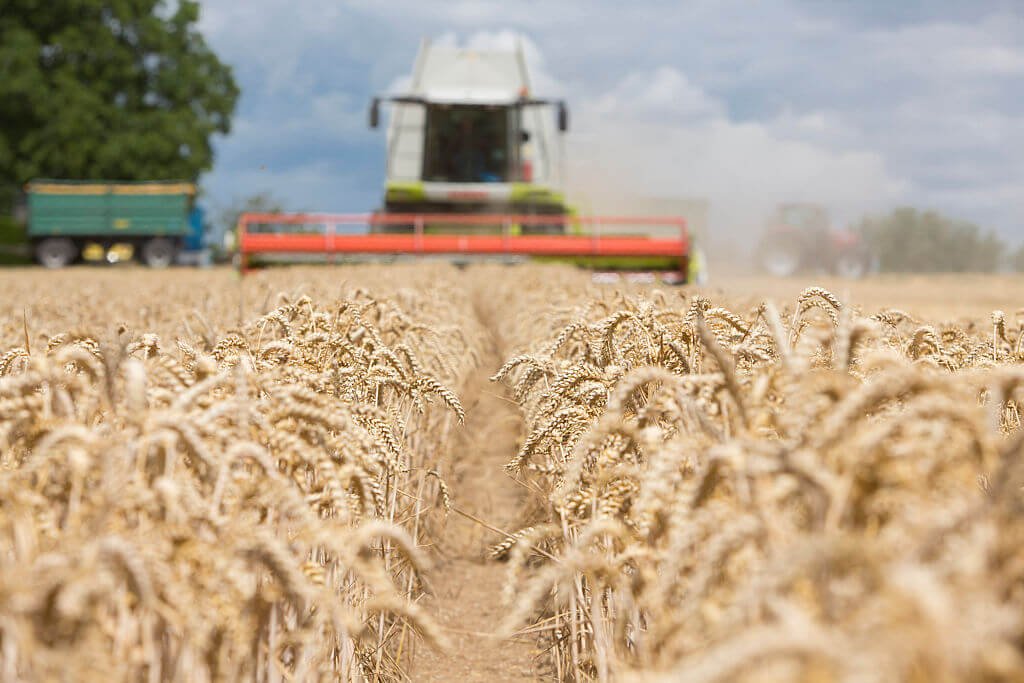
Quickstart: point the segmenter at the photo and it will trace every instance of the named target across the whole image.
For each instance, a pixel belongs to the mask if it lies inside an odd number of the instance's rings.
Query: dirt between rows
[[[486,557],[487,546],[502,540],[502,535],[484,525],[511,532],[517,529],[526,491],[503,472],[503,465],[514,455],[521,430],[519,407],[505,395],[504,387],[489,381],[488,377],[501,364],[495,347],[463,391],[467,422],[454,439],[449,452],[453,466],[450,485],[454,510],[449,516],[430,577],[433,594],[423,598],[422,605],[436,618],[452,644],[448,652],[439,652],[421,643],[416,651],[410,676],[414,682],[534,681],[542,677],[535,665],[537,655],[534,638],[503,639],[495,633],[509,609],[500,600],[505,576],[505,566]]]

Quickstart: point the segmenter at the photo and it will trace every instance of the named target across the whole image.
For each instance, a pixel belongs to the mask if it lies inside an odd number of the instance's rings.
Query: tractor
[[[802,271],[818,271],[853,279],[861,278],[871,270],[873,262],[872,255],[860,236],[851,230],[836,230],[831,227],[828,211],[820,205],[807,203],[786,203],[778,206],[769,217],[757,250],[757,260],[762,269],[772,275],[780,277],[790,276]]]

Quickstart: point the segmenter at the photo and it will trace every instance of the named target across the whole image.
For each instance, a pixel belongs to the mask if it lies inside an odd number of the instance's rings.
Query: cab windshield
[[[426,136],[423,164],[423,177],[425,181],[474,183],[503,182],[509,180],[509,108],[497,106],[433,105],[427,107]]]

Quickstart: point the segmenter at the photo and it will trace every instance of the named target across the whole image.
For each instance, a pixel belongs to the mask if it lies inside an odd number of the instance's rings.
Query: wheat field
[[[0,274],[0,671],[3,680],[164,681],[450,680],[669,681],[1024,681],[1024,583],[1021,398],[1024,322],[1017,282],[995,278],[802,283],[736,278],[717,289],[593,284],[587,273],[559,266],[409,265],[271,269],[241,278],[227,270],[150,272],[135,268],[8,271]]]

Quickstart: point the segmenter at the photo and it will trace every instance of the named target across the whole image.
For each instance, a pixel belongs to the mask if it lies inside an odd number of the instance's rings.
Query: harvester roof
[[[412,93],[430,102],[442,104],[477,104],[510,105],[528,95],[528,84],[520,55],[514,51],[484,51],[456,48],[431,46],[423,51],[412,86]]]

